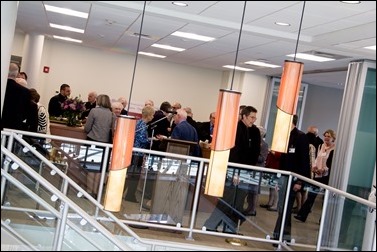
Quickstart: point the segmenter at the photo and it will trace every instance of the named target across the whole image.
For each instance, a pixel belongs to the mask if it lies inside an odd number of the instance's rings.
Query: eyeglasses
[[[257,117],[250,115],[247,116],[247,117],[252,119],[255,120],[257,119]]]

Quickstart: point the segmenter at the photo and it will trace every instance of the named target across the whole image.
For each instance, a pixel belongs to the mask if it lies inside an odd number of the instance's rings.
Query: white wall
[[[243,105],[249,105],[255,107],[258,111],[257,115],[257,119],[255,123],[257,125],[261,125],[261,121],[262,113],[269,108],[264,108],[264,102],[267,90],[268,84],[268,78],[265,76],[247,73],[245,77],[242,89],[242,92],[240,104]]]
[[[51,40],[46,37],[41,61],[39,82],[35,85],[41,96],[41,102],[47,106],[49,100],[59,88],[62,83],[70,84],[73,97],[80,95],[85,102],[88,92],[93,90],[100,94],[106,94],[115,99],[124,96],[128,99],[132,78],[135,56],[122,53],[110,52],[86,47],[76,44]],[[179,101],[184,107],[188,106],[192,108],[195,121],[208,121],[209,114],[216,109],[219,90],[222,82],[222,72],[213,70],[176,64],[160,60],[151,59],[139,55],[137,64],[131,103],[143,103],[147,99],[153,99],[157,108],[164,101],[174,102]],[[244,79],[243,90],[236,90],[242,92],[241,103],[254,106],[258,109],[258,113],[262,113],[263,100],[266,90],[267,77],[247,73]],[[23,49],[24,35],[16,33],[12,55],[23,56]],[[51,67],[49,73],[42,73],[43,66]]]
[[[126,54],[106,51],[84,47],[76,44],[57,41],[46,38],[41,62],[39,82],[36,86],[41,96],[41,102],[47,106],[50,99],[64,82],[71,86],[73,96],[81,95],[83,100],[87,100],[87,93],[94,90],[99,94],[104,93],[115,99],[124,96],[128,99],[132,78],[135,56]],[[131,103],[142,103],[147,99],[153,99],[157,108],[165,100],[171,102],[179,101],[184,106],[192,107],[195,121],[208,121],[209,114],[216,110],[219,89],[224,88],[224,83],[229,82],[229,69],[223,72],[171,63],[161,60],[157,60],[139,56],[136,70]],[[329,128],[337,130],[339,116],[343,94],[343,90],[309,85],[301,130],[305,131],[309,125],[316,124],[319,128],[320,133]],[[268,84],[268,77],[245,72],[243,78],[236,78],[234,85],[242,93],[240,104],[250,105],[255,107],[258,111],[256,124],[260,125],[260,119],[267,109],[264,105]],[[23,56],[24,34],[16,33],[14,39],[12,55]],[[51,71],[47,74],[42,72],[43,66],[49,66]]]
[[[319,134],[323,140],[323,134],[325,130],[330,129],[337,131],[338,124],[340,113],[344,89],[327,88],[313,85],[309,85],[307,94],[306,101],[302,123],[301,129],[306,132],[308,126],[312,125],[316,125],[319,130]]]

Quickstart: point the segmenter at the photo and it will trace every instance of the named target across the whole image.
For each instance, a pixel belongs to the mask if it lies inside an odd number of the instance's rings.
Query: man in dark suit
[[[86,117],[88,117],[90,110],[96,107],[96,103],[97,93],[94,91],[90,92],[89,92],[88,96],[88,100],[85,104],[85,111],[83,111],[80,118],[82,119],[86,119]]]
[[[210,144],[212,140],[212,138],[213,132],[215,120],[215,117],[216,113],[214,112],[212,112],[209,117],[210,121],[206,122],[199,123],[198,126],[198,130],[199,130],[198,134],[199,138],[201,141],[206,141],[207,139]]]
[[[152,137],[162,139],[170,134],[169,133],[168,128],[170,127],[170,123],[168,119],[169,113],[170,110],[171,112],[171,104],[166,101],[162,103],[161,102],[160,109],[155,112],[154,115],[153,119],[148,124],[148,137]],[[166,146],[160,143],[162,142],[160,141],[154,140],[152,146],[152,150],[163,151],[165,151]]]
[[[235,173],[234,174],[232,180],[227,179],[225,182],[225,186],[223,198],[219,200],[214,211],[204,224],[208,230],[216,230],[222,223],[224,231],[227,232],[236,233],[237,229],[238,221],[242,223],[245,219],[242,215],[244,202],[248,191],[240,188],[241,181],[239,179],[239,173]],[[234,148],[230,149],[229,161],[231,162],[249,165],[256,165],[260,151],[261,136],[258,128],[254,124],[256,120],[257,109],[251,106],[246,106],[242,111],[240,115],[241,118],[238,122]],[[230,168],[235,172],[237,169]]]
[[[187,122],[187,112],[183,109],[178,109],[173,117],[174,122],[176,126],[174,128],[172,132],[171,137],[173,139],[177,139],[181,140],[194,142],[198,143],[198,136],[195,128]],[[194,148],[190,148],[190,155],[193,156],[199,156],[200,153],[198,144]]]
[[[63,113],[62,104],[68,98],[71,93],[71,90],[69,85],[67,84],[62,84],[60,87],[60,93],[52,97],[49,102],[48,107],[48,111],[50,116],[54,116],[57,117],[62,116]]]
[[[20,130],[24,130],[25,126],[24,121],[28,119],[28,115],[34,114],[36,113],[31,113],[31,95],[29,89],[17,83],[15,80],[18,74],[19,68],[16,63],[10,63],[7,84],[4,100],[3,106],[2,117],[2,128],[8,128]]]
[[[293,117],[287,153],[281,154],[280,161],[280,169],[297,173],[310,179],[309,141],[305,133],[296,128],[298,118],[296,114]],[[275,240],[279,239],[282,220],[285,197],[285,193],[289,192],[289,197],[283,234],[283,240],[290,242],[291,238],[291,213],[295,199],[296,192],[304,188],[304,182],[294,177],[290,188],[287,188],[288,182],[288,176],[283,176],[278,180],[279,190],[278,216],[273,235]],[[275,243],[274,246],[278,246]]]

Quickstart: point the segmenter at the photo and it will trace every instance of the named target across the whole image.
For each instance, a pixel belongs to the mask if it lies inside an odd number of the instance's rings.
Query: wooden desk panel
[[[50,130],[52,135],[56,135],[60,136],[73,138],[86,140],[87,136],[84,130],[84,128],[83,126],[79,127],[70,127],[64,124],[54,123],[50,123]]]

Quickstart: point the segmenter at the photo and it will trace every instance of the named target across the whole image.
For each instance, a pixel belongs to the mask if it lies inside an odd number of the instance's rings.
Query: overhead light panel
[[[290,24],[289,23],[281,22],[275,22],[276,25],[281,26],[290,26]]]
[[[362,2],[360,1],[339,1],[346,4],[359,4]]]
[[[365,49],[374,50],[375,51],[376,49],[376,45],[372,45],[374,46],[369,46],[363,48]]]
[[[245,68],[231,65],[225,65],[222,67],[226,68],[233,69],[241,71],[254,71],[254,69]]]
[[[181,52],[181,51],[185,51],[187,49],[175,47],[167,45],[157,44],[153,44],[150,46],[154,47],[168,50],[176,51]]]
[[[70,9],[57,7],[49,5],[45,5],[46,12],[47,11],[49,11],[66,15],[74,16],[87,19],[88,17],[88,13],[81,12],[79,11],[75,11]]]
[[[180,7],[187,7],[188,5],[188,4],[183,2],[173,1],[172,4]]]
[[[59,36],[53,35],[53,38],[63,40],[69,41],[71,42],[82,43],[82,40],[73,39],[73,38]]]
[[[300,59],[313,61],[320,62],[324,62],[336,60],[332,58],[321,57],[323,56],[318,56],[310,54],[300,53],[296,53],[298,54],[290,54],[286,56],[291,57],[295,57]]]
[[[68,26],[60,25],[51,23],[48,25],[53,28],[65,30],[79,33],[83,33],[86,32],[82,29],[75,28]]]
[[[248,61],[246,62],[245,63],[245,64],[258,66],[262,67],[277,68],[281,67],[282,66],[270,64],[265,62],[259,61]]]
[[[179,37],[183,37],[184,38],[196,40],[208,42],[215,40],[215,38],[206,36],[198,35],[198,34],[182,32],[177,31],[171,34],[171,35]]]
[[[152,57],[162,58],[166,58],[166,56],[162,55],[160,55],[152,53],[144,52],[141,51],[137,53],[139,54]]]

